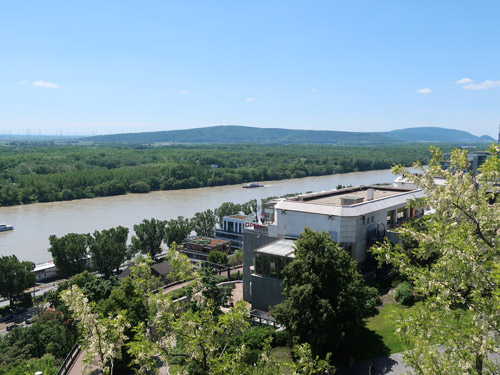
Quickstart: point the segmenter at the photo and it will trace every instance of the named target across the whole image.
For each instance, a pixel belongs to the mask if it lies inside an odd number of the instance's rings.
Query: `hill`
[[[81,139],[101,143],[207,143],[211,144],[232,143],[268,143],[291,144],[307,143],[312,144],[357,145],[370,145],[396,143],[419,142],[473,143],[495,141],[490,137],[484,136],[478,137],[464,131],[434,127],[400,129],[388,132],[356,132],[334,131],[301,130],[273,128],[262,128],[231,125],[224,125],[210,127],[181,130],[103,135]]]

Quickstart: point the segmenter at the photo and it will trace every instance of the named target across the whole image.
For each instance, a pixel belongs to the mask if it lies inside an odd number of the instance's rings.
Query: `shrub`
[[[400,283],[396,289],[395,295],[395,299],[400,303],[404,305],[410,305],[412,304],[414,299],[413,297],[411,284],[409,282],[405,281],[405,282]]]

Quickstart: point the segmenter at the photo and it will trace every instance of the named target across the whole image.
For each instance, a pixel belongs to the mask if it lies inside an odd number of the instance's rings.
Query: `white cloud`
[[[468,84],[473,82],[474,81],[469,78],[463,78],[455,82],[455,84]]]
[[[424,88],[422,89],[416,90],[417,93],[424,94],[428,94],[432,92],[432,90],[428,88]]]
[[[252,97],[250,97],[246,99],[246,102],[253,102],[254,100],[254,98]]]
[[[314,88],[312,89],[311,90],[312,93],[317,93],[318,91],[318,89]]]
[[[24,81],[17,82],[18,85],[23,85],[27,83],[28,82],[24,80]]]
[[[186,94],[190,93],[189,92],[189,90],[181,90],[180,93],[185,95]]]
[[[37,82],[33,82],[32,85],[41,87],[52,88],[59,88],[59,85],[54,83],[42,81],[35,81]]]
[[[471,90],[484,90],[497,87],[500,87],[500,81],[493,81],[487,80],[478,84],[470,83],[463,86],[464,89]]]

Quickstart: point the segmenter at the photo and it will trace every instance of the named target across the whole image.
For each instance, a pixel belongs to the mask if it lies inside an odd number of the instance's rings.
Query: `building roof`
[[[227,216],[224,217],[224,219],[242,220],[251,220],[253,219],[253,215],[235,214]]]
[[[183,243],[190,243],[214,246],[227,243],[231,242],[227,240],[223,240],[210,237],[194,236],[186,239]]]
[[[422,189],[412,189],[398,188],[387,185],[372,185],[370,186],[361,186],[343,189],[297,196],[279,202],[275,207],[277,210],[286,211],[294,211],[337,216],[352,217],[370,213],[376,211],[390,208],[399,205],[406,204],[408,200],[424,197],[425,195]],[[354,198],[363,198],[363,202],[343,206],[341,201],[347,197]],[[373,194],[373,199],[369,200],[369,194]]]
[[[278,256],[283,257],[294,258],[294,250],[295,250],[294,246],[295,240],[287,239],[280,239],[255,250],[256,253],[263,254]]]
[[[48,269],[55,268],[55,263],[54,265],[53,260],[49,260],[51,261],[43,262],[45,263],[36,264],[34,269],[33,272],[41,271],[44,270]]]

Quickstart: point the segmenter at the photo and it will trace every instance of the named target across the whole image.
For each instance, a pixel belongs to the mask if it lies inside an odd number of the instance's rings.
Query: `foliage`
[[[227,254],[216,250],[212,250],[209,254],[207,258],[207,261],[213,263],[221,265],[225,265],[229,263],[228,257]]]
[[[211,209],[201,212],[196,212],[192,220],[193,222],[193,228],[198,236],[212,237],[214,236],[215,226],[217,221],[217,217]]]
[[[399,302],[404,305],[409,305],[413,302],[414,298],[412,292],[412,287],[410,283],[406,281],[399,284],[395,291],[395,299]]]
[[[135,251],[144,254],[149,254],[154,260],[162,251],[162,243],[165,236],[166,230],[165,226],[167,222],[153,218],[149,220],[145,219],[139,224],[134,225],[134,230],[136,235],[132,237],[132,245]]]
[[[238,347],[235,351],[231,344],[231,338],[242,334],[249,326],[248,311],[244,303],[240,302],[223,314],[219,307],[221,303],[214,303],[210,296],[219,299],[220,291],[215,290],[209,273],[199,276],[196,282],[202,285],[204,289],[198,292],[199,296],[195,298],[200,304],[198,309],[190,309],[186,311],[173,301],[169,294],[153,293],[154,284],[147,259],[145,263],[140,263],[127,283],[127,288],[136,291],[130,294],[137,302],[126,306],[126,299],[121,299],[124,303],[108,314],[106,319],[99,307],[93,308],[76,286],[63,293],[63,298],[75,313],[83,334],[82,343],[83,348],[100,368],[112,371],[119,358],[126,354],[130,367],[140,374],[157,374],[160,361],[168,365],[173,358],[180,359],[184,367],[182,371],[189,374],[281,374],[284,366],[280,361],[272,360],[269,353],[270,345],[266,344],[263,354],[258,358],[257,367],[239,360],[245,355],[246,348]],[[307,345],[297,349],[297,361],[290,365],[294,374],[316,374],[332,368],[325,362],[313,357]],[[139,305],[146,312],[144,317],[134,321],[130,314],[130,309],[137,309]],[[179,275],[191,275],[190,269],[177,269],[173,271]],[[174,262],[175,267],[183,267],[189,264],[181,262]]]
[[[41,358],[37,359],[23,360],[19,361],[14,364],[0,367],[0,375],[21,375],[34,374],[38,371],[40,371],[45,375],[56,375],[58,371],[58,366],[56,361],[52,355],[46,355]]]
[[[82,327],[83,334],[81,338],[84,349],[84,362],[87,369],[89,365],[95,365],[104,370],[113,373],[114,361],[121,358],[121,350],[127,338],[124,333],[129,324],[123,316],[119,315],[113,318],[109,317],[104,317],[93,312],[92,308],[87,299],[78,287],[75,285],[64,292],[61,296],[63,300],[73,312],[76,319]]]
[[[49,251],[52,255],[54,263],[59,271],[59,275],[64,278],[80,273],[87,268],[88,257],[88,251],[87,247],[89,234],[83,234],[69,233],[59,238],[53,234],[49,238],[50,246]]]
[[[223,287],[217,285],[219,282],[215,276],[213,270],[208,267],[203,267],[197,276],[193,285],[189,290],[188,297],[190,301],[190,307],[194,310],[203,309],[209,301],[215,315],[219,312],[221,307],[228,307],[229,300],[231,296],[231,288]]]
[[[500,372],[499,364],[493,362],[488,354],[500,352],[500,307],[498,299],[492,297],[499,289],[499,280],[495,278],[495,267],[498,263],[500,252],[500,202],[496,198],[496,187],[500,179],[499,145],[490,147],[491,156],[476,174],[469,172],[466,151],[455,150],[451,153],[450,168],[443,169],[441,163],[443,157],[439,149],[431,148],[432,158],[427,169],[420,167],[421,175],[414,175],[399,167],[394,169],[427,192],[427,197],[419,203],[432,207],[435,212],[427,223],[427,231],[422,231],[417,228],[406,227],[401,230],[420,244],[413,249],[413,258],[424,262],[414,262],[403,249],[386,244],[373,250],[380,261],[388,261],[413,283],[415,292],[422,296],[423,302],[411,309],[411,313],[397,320],[397,331],[405,342],[415,349],[405,353],[405,361],[422,374],[451,373],[484,374]],[[435,183],[434,176],[440,176],[446,180],[444,187]],[[432,267],[425,261],[433,257]]]
[[[223,222],[223,217],[233,215],[240,213],[241,210],[242,212],[242,205],[231,202],[223,202],[214,212],[217,217],[219,225]]]
[[[347,146],[317,145],[195,145],[171,145],[167,147],[153,147],[130,145],[65,146],[46,143],[9,145],[0,149],[0,205],[4,206],[37,202],[45,202],[119,195],[126,193],[226,185],[256,181],[272,180],[389,168],[395,163],[409,165],[417,160],[424,162],[428,160],[425,145]],[[218,164],[218,169],[212,169],[211,164]],[[244,211],[248,213],[253,211],[247,207]]]
[[[49,353],[53,357],[60,360],[64,359],[76,341],[76,331],[74,326],[69,322],[64,320],[62,314],[58,312],[44,311],[36,317],[32,325],[25,327],[12,330],[4,337],[0,341],[0,368],[7,367],[16,363],[22,360],[28,360],[34,358],[40,358]]]
[[[165,243],[169,246],[174,242],[177,244],[181,244],[183,240],[187,238],[190,234],[193,229],[193,225],[191,220],[182,216],[178,216],[177,219],[172,219],[168,221],[166,226]]]
[[[89,237],[89,249],[93,269],[104,275],[107,278],[112,275],[113,271],[119,272],[119,268],[124,261],[131,258],[132,254],[127,249],[128,228],[117,226],[119,227],[94,232],[93,236]]]
[[[14,302],[22,298],[26,289],[35,286],[35,276],[33,272],[35,266],[33,262],[25,261],[20,262],[14,254],[9,256],[4,256],[0,257],[0,296],[5,297],[9,299],[11,308],[14,306]]]
[[[234,251],[234,252],[229,258],[229,262],[231,266],[237,266],[242,264],[243,258],[243,253],[242,249],[238,249]]]
[[[306,228],[299,239],[295,243],[294,260],[284,268],[284,276],[283,284],[285,301],[275,307],[273,313],[279,323],[284,325],[290,332],[294,342],[309,343],[313,352],[318,355],[325,355],[327,351],[338,349],[348,335],[363,325],[363,319],[371,313],[375,305],[376,290],[366,286],[362,277],[357,270],[357,264],[326,232],[318,233]]]

